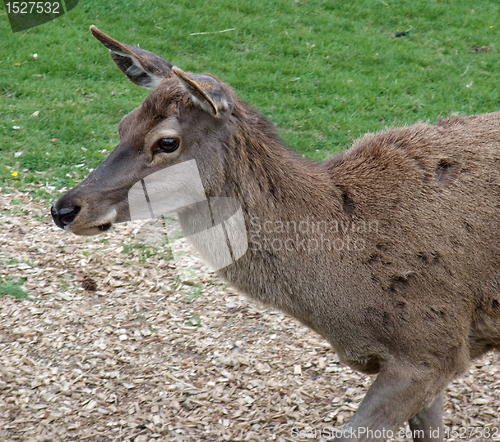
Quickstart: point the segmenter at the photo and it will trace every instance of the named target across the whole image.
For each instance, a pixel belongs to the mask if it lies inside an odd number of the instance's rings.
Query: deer
[[[79,184],[60,197],[50,210],[56,225],[77,235],[93,235],[108,231],[114,223],[130,221],[129,192],[132,187],[156,172],[194,159],[207,200],[223,196],[238,201],[248,234],[246,252],[215,273],[237,290],[262,304],[292,316],[326,339],[343,364],[375,378],[355,413],[336,436],[338,441],[382,441],[408,422],[413,441],[442,441],[444,436],[443,405],[446,385],[466,371],[473,361],[490,351],[500,349],[500,112],[470,116],[441,117],[433,124],[423,122],[364,135],[349,148],[320,163],[306,159],[284,145],[272,123],[237,96],[230,86],[212,74],[188,73],[150,51],[119,42],[93,26],[90,32],[108,49],[113,60],[130,81],[151,91],[140,106],[124,117],[119,124],[119,144],[106,159]],[[188,207],[177,210],[181,226],[196,224]]]

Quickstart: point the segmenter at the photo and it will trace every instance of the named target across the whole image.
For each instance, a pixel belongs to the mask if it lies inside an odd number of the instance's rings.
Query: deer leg
[[[399,364],[391,367],[385,367],[379,374],[373,383],[355,414],[342,429],[340,436],[336,441],[341,442],[384,441],[390,438],[397,438],[399,429],[404,423],[414,417],[428,400],[428,396],[434,396],[439,392],[443,390],[448,380],[435,375],[429,368],[415,366],[408,364]],[[433,404],[422,412],[423,421],[422,426],[434,424],[434,422],[440,422],[439,410],[443,403],[436,399]],[[429,441],[439,441],[442,439],[433,439],[429,437],[420,440]]]
[[[443,441],[443,420],[442,416],[443,412],[443,403],[444,401],[443,394],[440,394],[429,407],[421,409],[414,417],[409,420],[409,424],[413,437],[414,442],[418,442]]]

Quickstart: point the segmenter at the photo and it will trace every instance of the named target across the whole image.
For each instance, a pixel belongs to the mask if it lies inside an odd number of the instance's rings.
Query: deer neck
[[[233,264],[219,270],[219,274],[242,292],[264,304],[274,306],[291,314],[312,327],[315,306],[308,305],[308,298],[300,295],[308,290],[326,291],[326,278],[318,278],[318,266],[331,269],[338,257],[335,253],[325,253],[320,247],[331,246],[337,234],[329,228],[337,225],[342,216],[342,192],[335,184],[327,168],[320,164],[308,161],[287,150],[278,140],[273,130],[262,121],[257,120],[257,129],[241,126],[227,145],[226,184],[221,194],[238,200],[241,205],[246,222],[248,245],[248,251]],[[304,287],[305,281],[310,285],[316,284],[318,288]]]
[[[260,219],[264,221],[300,222],[308,219],[317,221],[338,219],[342,210],[342,191],[335,184],[331,174],[323,165],[300,157],[295,153],[289,150],[281,143],[272,127],[263,117],[254,114],[250,124],[240,124],[228,144],[226,171],[226,183],[223,193],[238,200],[242,206],[244,212],[248,219]]]

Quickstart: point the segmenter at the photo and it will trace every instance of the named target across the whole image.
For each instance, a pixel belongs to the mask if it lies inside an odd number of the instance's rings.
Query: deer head
[[[79,235],[93,235],[107,230],[115,223],[130,220],[129,193],[131,188],[145,178],[163,169],[184,163],[195,164],[201,181],[200,185],[206,196],[218,196],[225,182],[224,159],[224,149],[227,133],[224,129],[230,119],[234,106],[233,94],[228,86],[211,75],[186,73],[162,58],[143,49],[118,42],[93,26],[90,31],[110,52],[111,57],[120,69],[133,83],[152,90],[141,106],[126,115],[119,124],[120,142],[113,152],[84,181],[61,197],[52,208],[52,216],[58,226]],[[193,192],[189,185],[189,177],[180,177],[173,187],[177,189],[187,182],[186,193]]]

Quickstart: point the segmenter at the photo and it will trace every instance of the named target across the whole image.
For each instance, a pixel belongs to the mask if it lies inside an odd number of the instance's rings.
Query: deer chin
[[[65,227],[65,230],[69,231],[77,235],[82,236],[92,236],[100,234],[107,231],[112,227],[112,223],[108,223],[98,226],[81,229],[75,230],[73,229],[69,226]]]
[[[72,223],[64,227],[64,230],[68,231],[80,236],[91,236],[103,233],[110,230],[117,216],[117,212],[116,209],[112,209],[112,210],[99,220],[91,226],[72,226]]]

